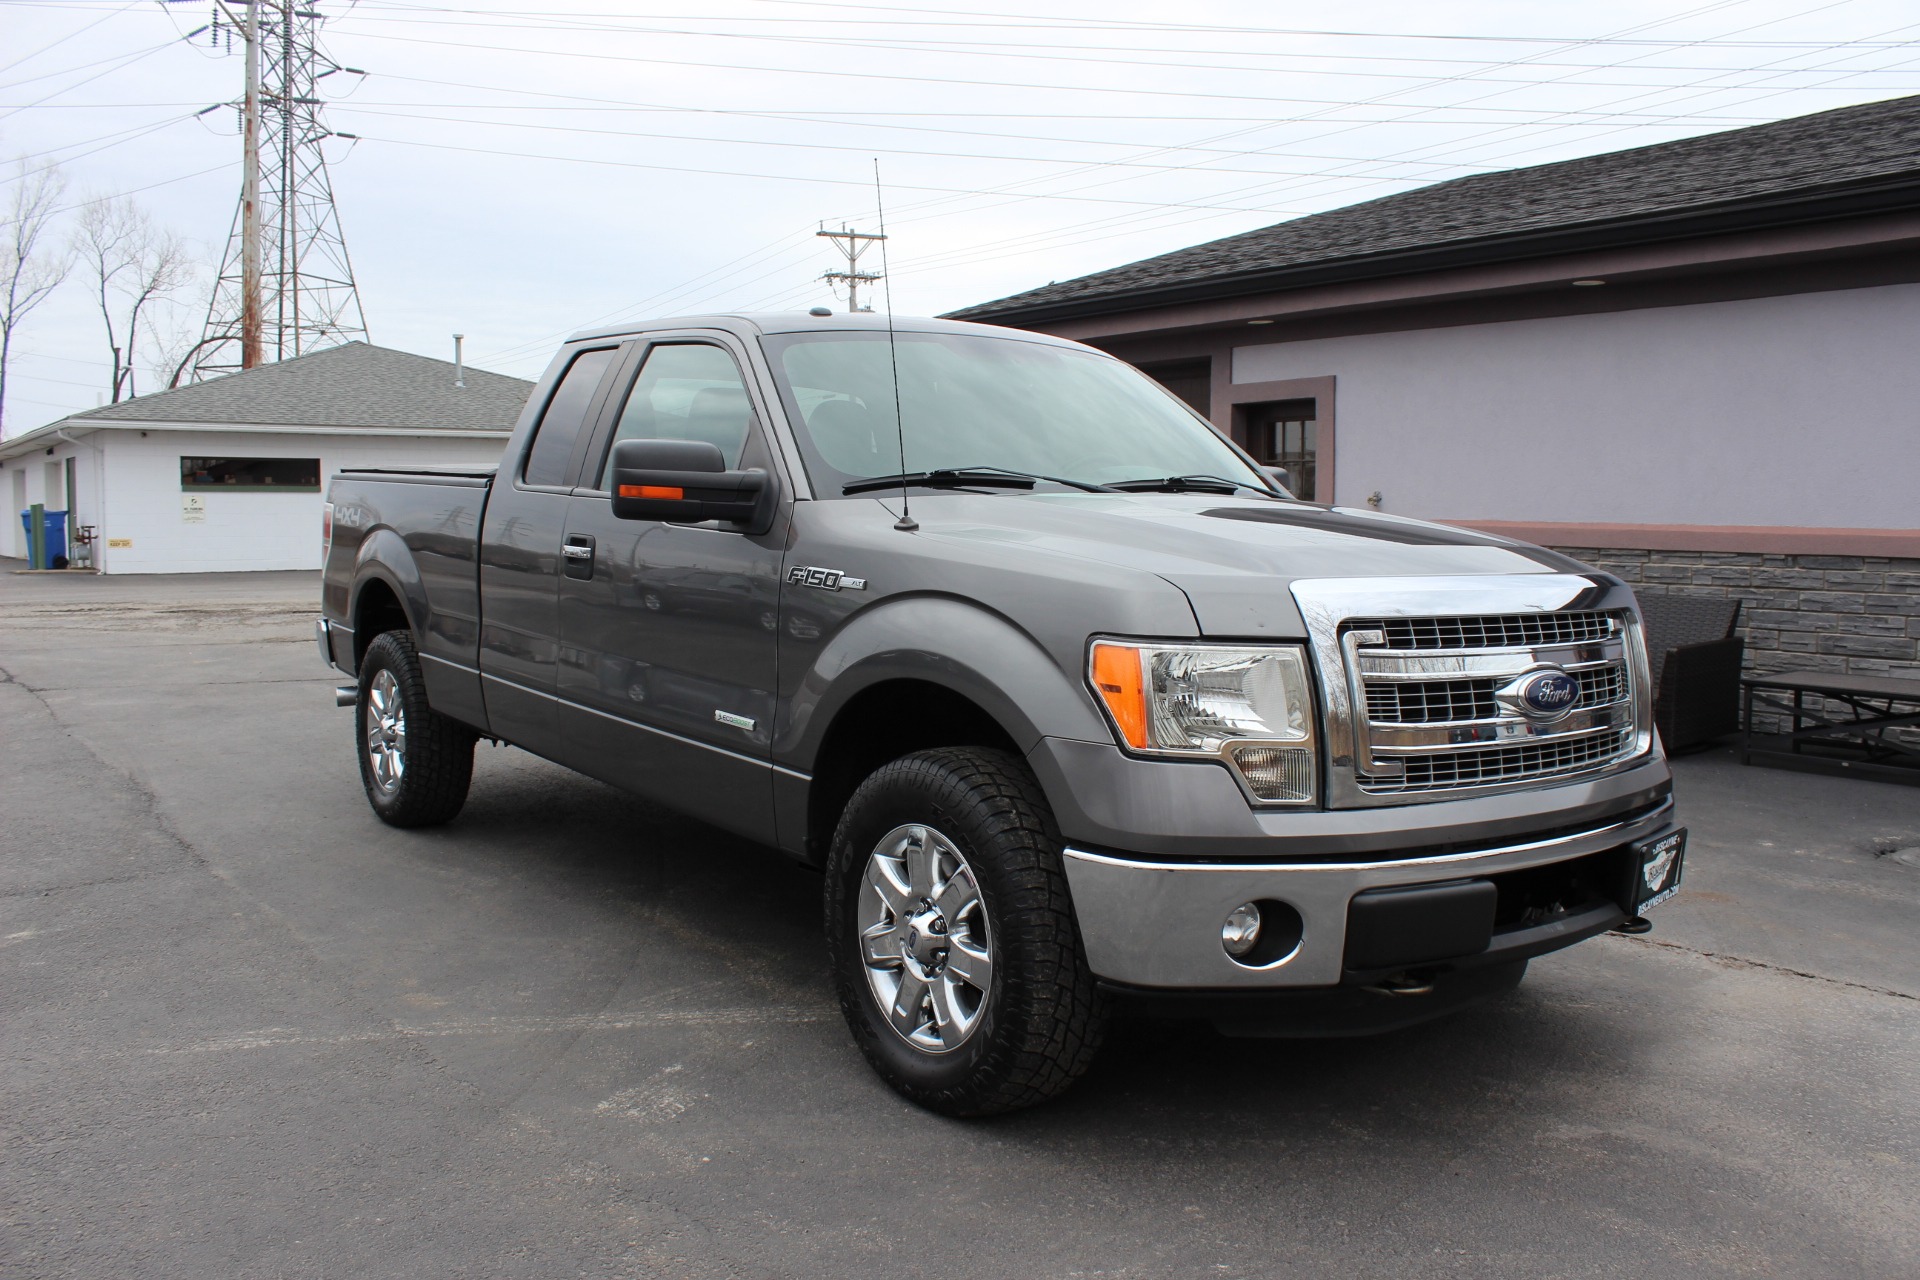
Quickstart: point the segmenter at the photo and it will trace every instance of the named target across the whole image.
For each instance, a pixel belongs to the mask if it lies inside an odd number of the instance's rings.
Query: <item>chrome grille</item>
[[[1600,706],[1626,700],[1629,688],[1624,665],[1573,671],[1572,673],[1580,684],[1580,693],[1575,705],[1576,709]]]
[[[1406,760],[1404,776],[1390,784],[1376,784],[1372,789],[1411,792],[1465,788],[1580,771],[1606,763],[1631,745],[1635,732],[1631,726],[1613,732],[1567,741],[1468,751]]]
[[[1397,682],[1366,682],[1368,720],[1377,724],[1444,723],[1496,718],[1500,713],[1495,691],[1502,681],[1491,679],[1466,679],[1447,681]],[[1623,701],[1628,695],[1622,667],[1611,666],[1571,671],[1581,688],[1573,707],[1577,710]]]
[[[1345,629],[1383,632],[1388,649],[1418,651],[1460,649],[1505,648],[1589,642],[1615,635],[1618,625],[1612,613],[1587,611],[1454,617],[1398,617],[1348,620]]]
[[[1373,682],[1366,685],[1368,719],[1376,723],[1432,723],[1492,718],[1498,714],[1494,680],[1465,680],[1459,681],[1401,682]]]
[[[1572,572],[1296,580],[1291,586],[1320,671],[1328,770],[1323,781],[1331,808],[1356,808],[1442,801],[1584,778],[1630,765],[1653,746],[1651,692],[1645,650],[1630,595],[1617,580],[1602,574]],[[1555,713],[1533,703],[1533,694],[1566,693],[1530,679],[1543,670],[1563,672],[1575,681],[1574,699]]]
[[[1355,780],[1361,791],[1381,796],[1463,791],[1582,772],[1608,764],[1637,739],[1624,621],[1620,615],[1597,611],[1461,616],[1357,618],[1339,626],[1355,706],[1364,712],[1355,728]],[[1528,674],[1545,668],[1565,671],[1579,686],[1574,702],[1559,716],[1543,716],[1528,711],[1518,695]]]

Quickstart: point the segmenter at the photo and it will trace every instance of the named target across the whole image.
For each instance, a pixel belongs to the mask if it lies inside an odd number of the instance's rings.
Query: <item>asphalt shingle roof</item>
[[[1249,276],[1591,224],[1617,223],[1920,174],[1920,96],[1911,96],[1590,157],[1460,178],[1247,232],[952,312],[957,319],[987,319],[1039,309],[1067,308],[1212,281],[1225,286]]]
[[[453,363],[356,341],[269,365],[75,414],[67,421],[137,421],[441,430],[511,430],[533,386],[529,381],[466,367],[463,388],[456,388]]]

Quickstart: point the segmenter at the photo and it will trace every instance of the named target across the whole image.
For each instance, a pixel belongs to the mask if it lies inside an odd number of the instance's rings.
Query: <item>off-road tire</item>
[[[1106,1024],[1105,1006],[1087,965],[1070,898],[1057,828],[1037,781],[1024,762],[999,750],[945,747],[901,757],[871,774],[855,792],[838,823],[827,867],[825,901],[829,951],[840,1003],[855,1040],[877,1073],[905,1098],[936,1112],[959,1117],[983,1116],[1032,1106],[1061,1094],[1088,1068],[1100,1044]],[[959,1047],[943,1053],[924,1052],[894,1030],[868,982],[857,906],[870,857],[883,837],[905,823],[934,827],[960,850],[978,885],[992,939],[993,971],[979,1023]]]
[[[356,750],[363,784],[371,807],[383,823],[409,829],[444,824],[461,812],[470,787],[477,734],[430,708],[416,650],[409,632],[391,630],[373,639],[360,663],[358,696],[355,705]],[[376,778],[368,734],[371,690],[383,671],[391,674],[405,718],[404,767],[395,785],[384,788]]]

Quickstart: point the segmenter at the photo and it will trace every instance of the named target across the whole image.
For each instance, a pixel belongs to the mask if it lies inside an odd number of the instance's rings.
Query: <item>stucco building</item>
[[[1920,98],[1905,98],[1567,162],[1467,177],[1241,234],[962,310],[955,317],[1035,329],[1096,344],[1144,368],[1263,459],[1289,468],[1301,497],[1465,524],[1567,549],[1648,589],[1741,595],[1750,657],[1761,669],[1801,666],[1920,672]]]
[[[229,376],[88,411],[0,442],[0,490],[10,501],[0,555],[25,558],[28,549],[19,513],[35,502],[68,514],[69,527],[93,526],[92,562],[101,572],[130,573],[317,568],[320,562],[322,497],[331,475],[346,467],[495,464],[532,386],[525,381],[404,352],[355,342]]]

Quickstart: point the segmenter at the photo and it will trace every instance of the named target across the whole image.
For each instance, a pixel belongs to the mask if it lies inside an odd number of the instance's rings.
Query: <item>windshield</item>
[[[1203,473],[1264,486],[1266,478],[1253,471],[1208,425],[1147,376],[1111,358],[1050,344],[963,334],[897,333],[897,363],[905,461],[896,429],[893,364],[885,331],[768,336],[764,339],[819,496],[837,496],[843,485],[865,478],[948,468],[993,467],[1099,484]]]

